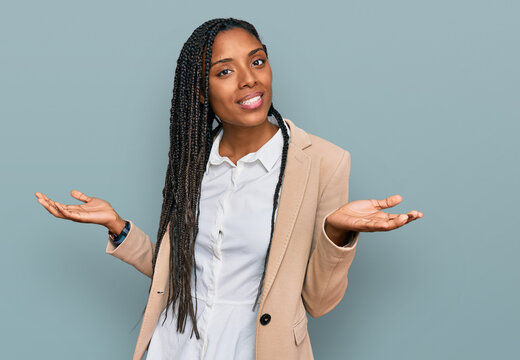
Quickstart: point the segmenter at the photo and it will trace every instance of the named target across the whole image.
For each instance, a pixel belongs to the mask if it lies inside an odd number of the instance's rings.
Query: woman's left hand
[[[398,228],[418,218],[423,217],[423,213],[416,210],[412,210],[406,214],[394,214],[386,213],[380,210],[392,207],[400,203],[403,198],[399,195],[394,195],[382,200],[370,199],[372,200],[358,200],[349,202],[328,216],[326,222],[326,229],[327,233],[336,234],[344,234],[350,231],[364,232],[387,231]]]

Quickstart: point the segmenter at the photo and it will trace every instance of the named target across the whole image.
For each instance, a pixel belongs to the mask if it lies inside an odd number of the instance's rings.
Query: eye
[[[228,75],[231,71],[230,69],[225,69],[221,71],[216,75],[220,77],[223,76]]]
[[[263,65],[265,63],[265,59],[257,59],[253,61],[253,65]]]

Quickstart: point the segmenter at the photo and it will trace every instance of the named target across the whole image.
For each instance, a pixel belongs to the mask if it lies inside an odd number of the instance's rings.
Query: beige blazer
[[[255,360],[289,359],[300,360],[314,359],[307,328],[307,313],[313,317],[319,317],[331,311],[343,298],[348,283],[347,274],[354,257],[359,233],[355,233],[353,241],[346,247],[337,247],[327,236],[324,230],[324,223],[327,216],[348,201],[350,166],[350,153],[327,141],[304,131],[289,120],[285,119],[290,128],[291,134],[279,205],[263,289],[258,310],[255,340]],[[134,360],[141,359],[147,349],[160,314],[166,305],[168,282],[169,237],[167,230],[160,246],[151,288],[133,358]],[[106,252],[122,260],[148,276],[152,276],[152,256],[155,246],[147,235],[129,219],[131,223],[131,229],[124,241],[117,248],[107,241]],[[270,322],[260,321],[263,314],[270,314]]]

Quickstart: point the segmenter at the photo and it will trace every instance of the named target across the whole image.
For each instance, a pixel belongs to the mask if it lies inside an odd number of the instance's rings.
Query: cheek
[[[264,84],[269,84],[270,87],[272,80],[272,70],[270,66],[268,66],[268,67],[264,73]]]
[[[211,106],[213,107],[217,105],[222,102],[221,101],[220,96],[222,93],[219,89],[218,85],[211,81],[209,83],[209,101]]]
[[[224,81],[210,81],[209,86],[209,99],[210,105],[215,112],[220,112],[224,111],[232,105],[234,93],[232,87]]]
[[[229,115],[225,115],[230,112],[233,104],[233,91],[229,88],[228,84],[224,81],[218,82],[220,81],[210,82],[209,89],[209,104],[213,110],[220,118],[224,118]]]
[[[262,82],[269,92],[269,95],[271,99],[272,97],[272,76],[271,71],[267,71],[263,74],[262,78]],[[269,100],[271,100],[270,98]]]

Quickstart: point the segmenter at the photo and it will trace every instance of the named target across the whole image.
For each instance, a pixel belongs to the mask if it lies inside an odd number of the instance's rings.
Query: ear
[[[204,102],[204,98],[202,92],[199,92],[199,100],[202,105]]]

